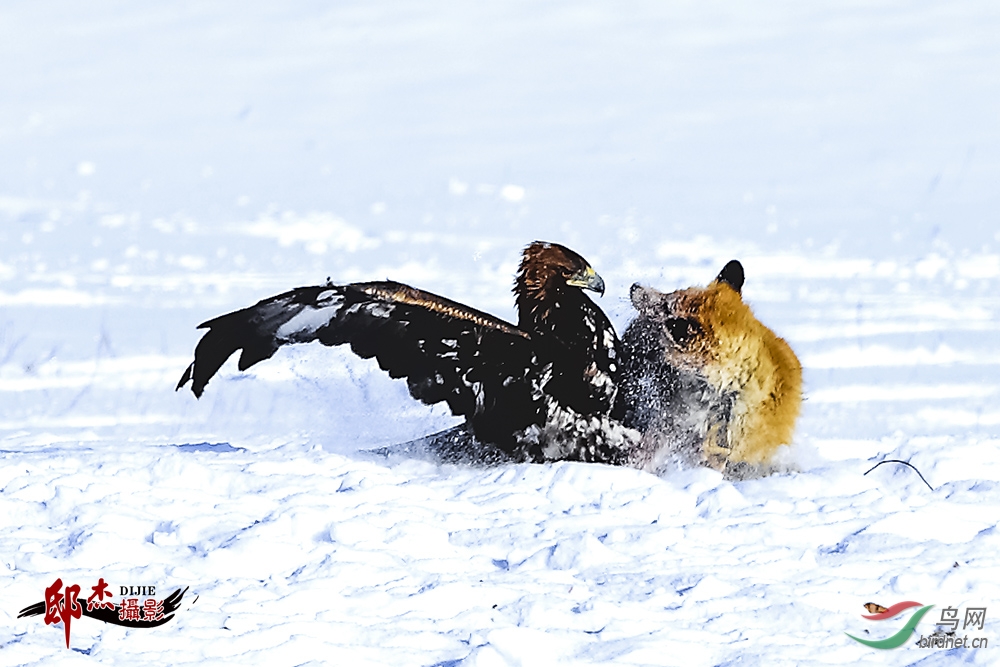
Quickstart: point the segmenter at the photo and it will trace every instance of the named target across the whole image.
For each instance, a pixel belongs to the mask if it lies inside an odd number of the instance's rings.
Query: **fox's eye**
[[[686,318],[668,318],[665,322],[666,329],[672,340],[679,345],[684,345],[701,333],[702,329],[701,325],[695,320]]]

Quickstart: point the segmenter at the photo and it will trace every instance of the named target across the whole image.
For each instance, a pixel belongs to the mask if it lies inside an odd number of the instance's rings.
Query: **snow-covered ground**
[[[353,2],[337,3],[74,3],[56,0],[0,7],[0,665],[111,664],[631,665],[997,663],[1000,650],[1000,188],[1000,8],[992,3],[537,3]],[[706,282],[732,257],[747,267],[745,294],[761,319],[792,343],[804,365],[807,398],[791,458],[801,472],[732,484],[706,469],[659,478],[635,471],[577,464],[467,468],[363,453],[454,424],[446,410],[415,404],[404,387],[342,349],[293,348],[241,375],[228,365],[200,399],[173,389],[198,339],[196,323],[296,285],[392,277],[513,319],[511,280],[521,247],[535,238],[564,242],[588,258],[608,282],[602,305],[622,329],[629,319],[628,286],[637,280],[665,290]],[[190,586],[176,618],[158,629],[129,631],[85,618],[72,622],[72,651],[41,617],[15,618],[58,577],[89,590],[100,576],[116,585]],[[869,649],[844,634],[885,638],[903,623],[865,621],[864,602],[936,604],[916,632],[929,635],[943,608],[986,607],[986,650]],[[908,460],[926,476],[892,463],[862,474],[883,458]]]

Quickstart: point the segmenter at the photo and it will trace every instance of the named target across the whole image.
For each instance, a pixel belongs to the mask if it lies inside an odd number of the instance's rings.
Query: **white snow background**
[[[14,2],[0,9],[0,665],[155,664],[324,665],[614,665],[994,664],[1000,660],[1000,345],[1000,6],[993,2],[445,2]],[[602,305],[622,331],[631,316],[627,287],[637,280],[664,290],[706,283],[732,257],[747,267],[746,297],[762,320],[791,342],[804,364],[806,400],[791,458],[801,472],[734,484],[705,469],[658,478],[633,470],[569,463],[475,468],[371,457],[364,450],[417,437],[455,423],[444,408],[422,406],[374,366],[343,350],[311,346],[285,350],[244,374],[226,365],[201,400],[173,389],[199,337],[199,322],[295,286],[392,277],[512,319],[511,279],[522,247],[535,238],[563,242],[586,256],[608,282]],[[16,615],[58,577],[89,590],[101,576],[111,583],[190,589],[175,619],[158,629],[129,631],[84,618],[73,622],[71,651],[59,627]],[[927,634],[943,607],[987,606],[987,649],[877,651],[856,643],[843,633],[886,637],[903,624],[865,622],[863,602],[937,604],[917,630]],[[908,459],[928,478],[893,463],[862,474],[883,458]]]

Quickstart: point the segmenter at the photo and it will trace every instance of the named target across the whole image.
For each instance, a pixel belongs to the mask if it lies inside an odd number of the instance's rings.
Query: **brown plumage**
[[[394,378],[406,378],[411,395],[424,403],[446,402],[454,414],[467,418],[465,424],[444,435],[451,445],[489,444],[516,460],[569,459],[622,462],[626,435],[607,418],[614,403],[619,360],[618,338],[603,312],[582,291],[605,291],[602,279],[578,253],[557,244],[536,242],[524,249],[514,288],[519,317],[517,325],[428,292],[390,281],[302,287],[264,300],[248,308],[218,317],[199,326],[208,330],[195,349],[195,359],[182,376],[177,389],[190,382],[197,397],[229,356],[242,349],[238,365],[241,371],[273,355],[282,345],[315,341],[328,345],[348,344],[360,357],[373,358]]]
[[[563,297],[564,286],[574,286],[593,290],[603,295],[605,287],[602,279],[580,256],[561,245],[548,243],[533,243],[524,250],[521,263],[517,273],[513,290],[519,317],[519,326],[524,326],[536,319],[545,319],[553,312],[556,302]]]

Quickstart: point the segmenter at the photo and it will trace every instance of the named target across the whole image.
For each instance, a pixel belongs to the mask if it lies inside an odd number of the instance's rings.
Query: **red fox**
[[[790,444],[801,405],[802,382],[801,366],[790,346],[759,321],[740,297],[745,275],[741,263],[731,260],[710,285],[665,293],[635,284],[631,290],[631,301],[639,314],[622,337],[625,354],[617,415],[624,425],[643,433],[642,444],[634,451],[632,465],[657,473],[677,464],[699,464],[714,467],[733,479],[757,476],[771,472],[779,446]]]

